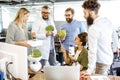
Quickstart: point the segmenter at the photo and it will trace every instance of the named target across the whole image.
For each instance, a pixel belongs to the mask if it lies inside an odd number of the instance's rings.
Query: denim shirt
[[[65,48],[65,49],[69,51],[69,47],[74,47],[74,40],[75,38],[78,34],[86,31],[85,28],[80,21],[74,20],[70,23],[66,23],[61,26],[61,30],[66,30],[66,34],[67,32],[65,40],[62,42],[62,44]]]

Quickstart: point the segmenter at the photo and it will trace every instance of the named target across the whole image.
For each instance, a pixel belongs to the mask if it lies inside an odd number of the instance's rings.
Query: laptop
[[[45,76],[46,80],[80,80],[80,67],[76,66],[45,66],[44,69]]]

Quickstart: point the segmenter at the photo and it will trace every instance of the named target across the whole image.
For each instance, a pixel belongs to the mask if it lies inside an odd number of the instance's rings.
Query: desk
[[[45,80],[45,78],[44,74],[40,71],[36,72],[38,73],[34,73],[37,74],[33,77],[27,80]]]

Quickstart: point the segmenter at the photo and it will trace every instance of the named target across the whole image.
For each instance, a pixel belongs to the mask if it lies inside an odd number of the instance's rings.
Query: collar
[[[66,22],[69,24],[72,24],[75,20],[72,20],[71,23]]]
[[[96,23],[101,17],[98,16],[94,21],[93,23]]]

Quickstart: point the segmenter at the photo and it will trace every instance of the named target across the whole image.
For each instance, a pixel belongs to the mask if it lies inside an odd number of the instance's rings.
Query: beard
[[[66,18],[66,21],[69,23],[71,23],[73,19],[71,18]]]
[[[87,19],[87,24],[88,26],[92,25],[94,20],[93,19],[90,15],[89,15]]]
[[[48,20],[48,17],[46,17],[42,16],[42,17],[44,20]]]

